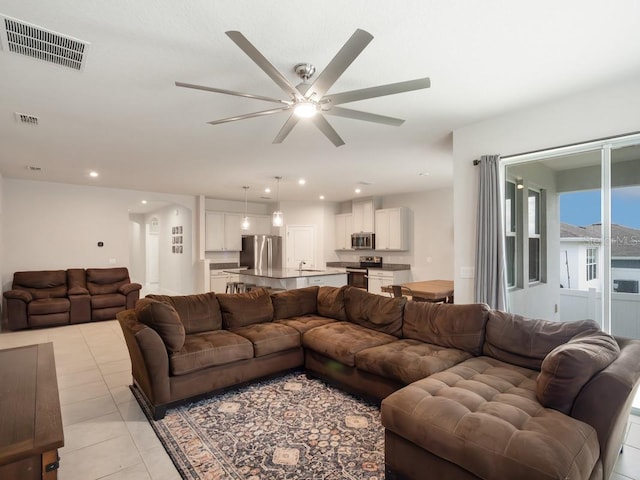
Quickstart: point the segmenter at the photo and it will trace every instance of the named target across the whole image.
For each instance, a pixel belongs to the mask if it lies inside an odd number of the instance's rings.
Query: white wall
[[[453,279],[454,232],[453,227],[453,188],[447,188],[441,189],[412,193],[386,196],[381,199],[381,208],[407,207],[410,211],[410,241],[409,251],[405,252],[373,251],[373,254],[383,256],[383,263],[392,263],[411,264],[412,280]],[[371,255],[370,251],[356,252],[347,252],[342,251],[337,253],[340,261],[358,261],[359,255]],[[340,212],[345,212],[344,208],[340,208]]]
[[[2,193],[3,216],[1,224],[3,244],[1,260],[3,290],[10,288],[14,271],[26,270],[61,269],[77,267],[111,267],[110,259],[115,259],[115,265],[130,267],[130,240],[129,207],[140,202],[143,197],[151,202],[175,203],[183,205],[192,212],[195,204],[193,197],[152,193],[148,192],[11,179],[4,179]],[[185,288],[192,288],[192,283],[185,282]],[[103,247],[96,246],[99,241],[105,242]]]
[[[632,132],[640,130],[640,82],[635,80],[580,94],[544,105],[495,118],[455,130],[453,138],[454,174],[454,191],[453,195],[455,292],[457,304],[473,302],[473,279],[461,278],[460,273],[462,267],[474,266],[476,250],[475,245],[476,229],[477,169],[471,162],[484,154],[500,153],[504,156]]]
[[[146,266],[145,223],[145,216],[142,214],[129,214],[129,273],[132,280],[143,285],[146,283]]]
[[[175,204],[155,211],[146,215],[146,222],[150,224],[151,218],[156,218],[158,222],[159,250],[159,285],[160,293],[171,295],[190,294],[195,292],[196,269],[197,265],[195,250],[195,239],[193,233],[193,210],[180,205]],[[183,253],[174,253],[172,247],[174,246],[172,228],[182,226]]]
[[[284,226],[273,233],[283,236],[283,252],[287,253],[286,238],[286,227],[293,225],[315,225],[316,236],[315,240],[316,250],[315,266],[324,268],[326,262],[338,260],[334,252],[335,232],[335,228],[334,215],[337,208],[337,204],[329,202],[325,203],[311,202],[280,202],[280,208],[283,212],[284,220]],[[283,264],[287,263],[283,257]]]

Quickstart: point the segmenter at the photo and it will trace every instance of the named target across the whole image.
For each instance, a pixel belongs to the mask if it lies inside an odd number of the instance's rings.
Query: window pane
[[[505,209],[506,220],[505,223],[506,231],[510,233],[515,233],[516,227],[516,202],[515,195],[516,187],[514,183],[510,182],[506,182],[505,195],[506,202]]]
[[[507,279],[507,286],[510,287],[515,286],[515,265],[516,261],[515,256],[515,236],[508,236],[506,239],[506,257]]]
[[[540,234],[540,213],[539,209],[540,203],[540,193],[529,189],[528,198],[528,215],[529,235],[535,235]]]
[[[540,280],[540,238],[534,237],[529,239],[529,281],[531,282]]]

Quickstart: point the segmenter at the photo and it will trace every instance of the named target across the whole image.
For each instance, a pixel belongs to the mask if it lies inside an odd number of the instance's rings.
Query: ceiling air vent
[[[76,70],[82,70],[88,43],[80,40],[51,31],[8,17],[0,15],[2,22],[0,41],[4,50],[38,59]]]
[[[35,126],[38,125],[39,119],[39,117],[22,113],[15,112],[15,116],[17,121],[22,124],[33,125]]]

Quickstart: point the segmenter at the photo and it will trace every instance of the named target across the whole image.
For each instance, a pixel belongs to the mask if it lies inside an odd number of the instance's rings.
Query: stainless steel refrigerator
[[[282,268],[282,237],[271,235],[249,235],[242,237],[242,250],[240,254],[240,266],[246,266],[250,269],[263,270],[279,269]]]

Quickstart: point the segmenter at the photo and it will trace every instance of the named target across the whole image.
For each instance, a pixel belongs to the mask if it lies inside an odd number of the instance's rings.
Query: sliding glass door
[[[512,157],[503,160],[505,184],[505,230],[510,310],[527,317],[568,321],[589,318],[596,320],[604,330],[614,335],[640,339],[640,134],[636,134]],[[634,412],[640,412],[640,394],[634,402]]]

